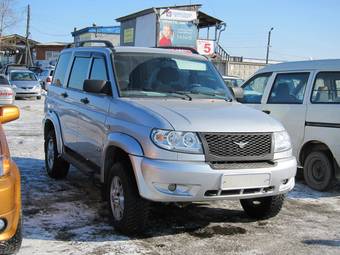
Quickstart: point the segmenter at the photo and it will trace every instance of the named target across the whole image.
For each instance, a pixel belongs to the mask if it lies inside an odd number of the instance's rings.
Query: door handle
[[[79,100],[81,101],[81,102],[85,104],[88,104],[90,102],[88,98],[86,97]]]
[[[69,95],[65,92],[64,92],[60,94],[62,97],[67,98],[68,96]]]
[[[263,110],[264,113],[269,114],[272,112],[269,110]]]

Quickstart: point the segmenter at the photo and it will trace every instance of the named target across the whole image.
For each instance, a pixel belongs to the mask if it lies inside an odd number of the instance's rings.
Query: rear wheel
[[[308,154],[304,162],[304,178],[308,186],[316,190],[320,191],[324,191],[330,188],[334,180],[334,170],[333,163],[331,157],[324,152],[320,151],[314,151]]]
[[[44,149],[45,147],[45,167],[47,172],[50,177],[57,179],[65,178],[67,176],[69,168],[69,163],[63,159],[58,155],[56,139],[55,133],[53,129],[49,130],[45,140]]]
[[[246,214],[252,218],[259,219],[267,219],[276,216],[280,211],[283,205],[285,199],[285,195],[281,194],[283,195],[272,196],[259,198],[249,199],[244,199],[240,200],[240,202]]]
[[[1,241],[0,244],[0,254],[2,255],[6,255],[13,254],[17,253],[21,246],[22,240],[22,224],[21,217],[20,217],[16,232],[14,236],[10,239],[6,241]]]
[[[111,210],[113,220],[113,224],[116,229],[124,234],[133,235],[141,233],[145,228],[147,221],[149,209],[149,203],[139,195],[139,193],[134,176],[131,176],[131,166],[125,162],[117,162],[112,166],[109,178],[108,177],[107,196],[109,207]]]

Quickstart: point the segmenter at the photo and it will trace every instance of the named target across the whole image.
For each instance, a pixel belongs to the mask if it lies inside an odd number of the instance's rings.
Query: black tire
[[[45,167],[48,175],[53,178],[56,179],[61,179],[66,177],[68,173],[70,164],[58,155],[56,139],[55,133],[53,129],[49,130],[45,140],[44,146],[45,150]],[[52,142],[54,146],[50,146],[53,147],[53,153],[51,151],[51,155],[49,155],[48,148],[50,142]],[[53,160],[52,159],[49,163],[49,160],[53,154]]]
[[[5,255],[14,254],[18,252],[21,246],[22,240],[22,224],[21,217],[20,217],[16,232],[14,236],[10,239],[6,241],[1,241],[0,244],[0,253],[1,255]]]
[[[308,154],[304,162],[304,178],[308,186],[315,190],[322,191],[328,190],[332,185],[334,181],[334,166],[331,157],[324,152],[320,151],[314,151]]]
[[[41,100],[41,96],[37,96],[36,98],[37,100]]]
[[[137,235],[143,232],[145,228],[147,222],[149,211],[149,202],[142,198],[139,194],[136,182],[132,173],[133,173],[130,164],[125,162],[116,162],[112,167],[109,176],[107,184],[107,193],[106,195],[108,203],[109,208],[112,216],[113,222],[115,229],[122,233],[130,236]],[[124,207],[120,219],[115,217],[112,203],[111,187],[116,177],[120,180],[124,198],[123,203]]]
[[[285,195],[281,194],[283,195],[272,196],[259,198],[249,199],[244,199],[240,200],[240,202],[245,212],[249,217],[257,219],[266,219],[271,218],[277,215],[280,211],[283,205],[285,199]]]

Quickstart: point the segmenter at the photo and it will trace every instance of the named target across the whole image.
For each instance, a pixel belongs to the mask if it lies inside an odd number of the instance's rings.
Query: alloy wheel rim
[[[49,139],[47,149],[47,160],[49,169],[52,169],[53,168],[54,158],[54,144],[52,139]]]
[[[125,198],[124,197],[124,193],[123,186],[121,180],[118,176],[114,176],[111,185],[110,193],[111,207],[114,218],[119,221],[120,220],[123,218],[124,210],[124,202]]]

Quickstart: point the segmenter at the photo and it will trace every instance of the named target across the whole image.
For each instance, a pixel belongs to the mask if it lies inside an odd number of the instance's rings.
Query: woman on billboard
[[[169,24],[164,24],[161,33],[160,31],[159,42],[159,46],[172,46],[172,42],[173,32],[172,26]]]

